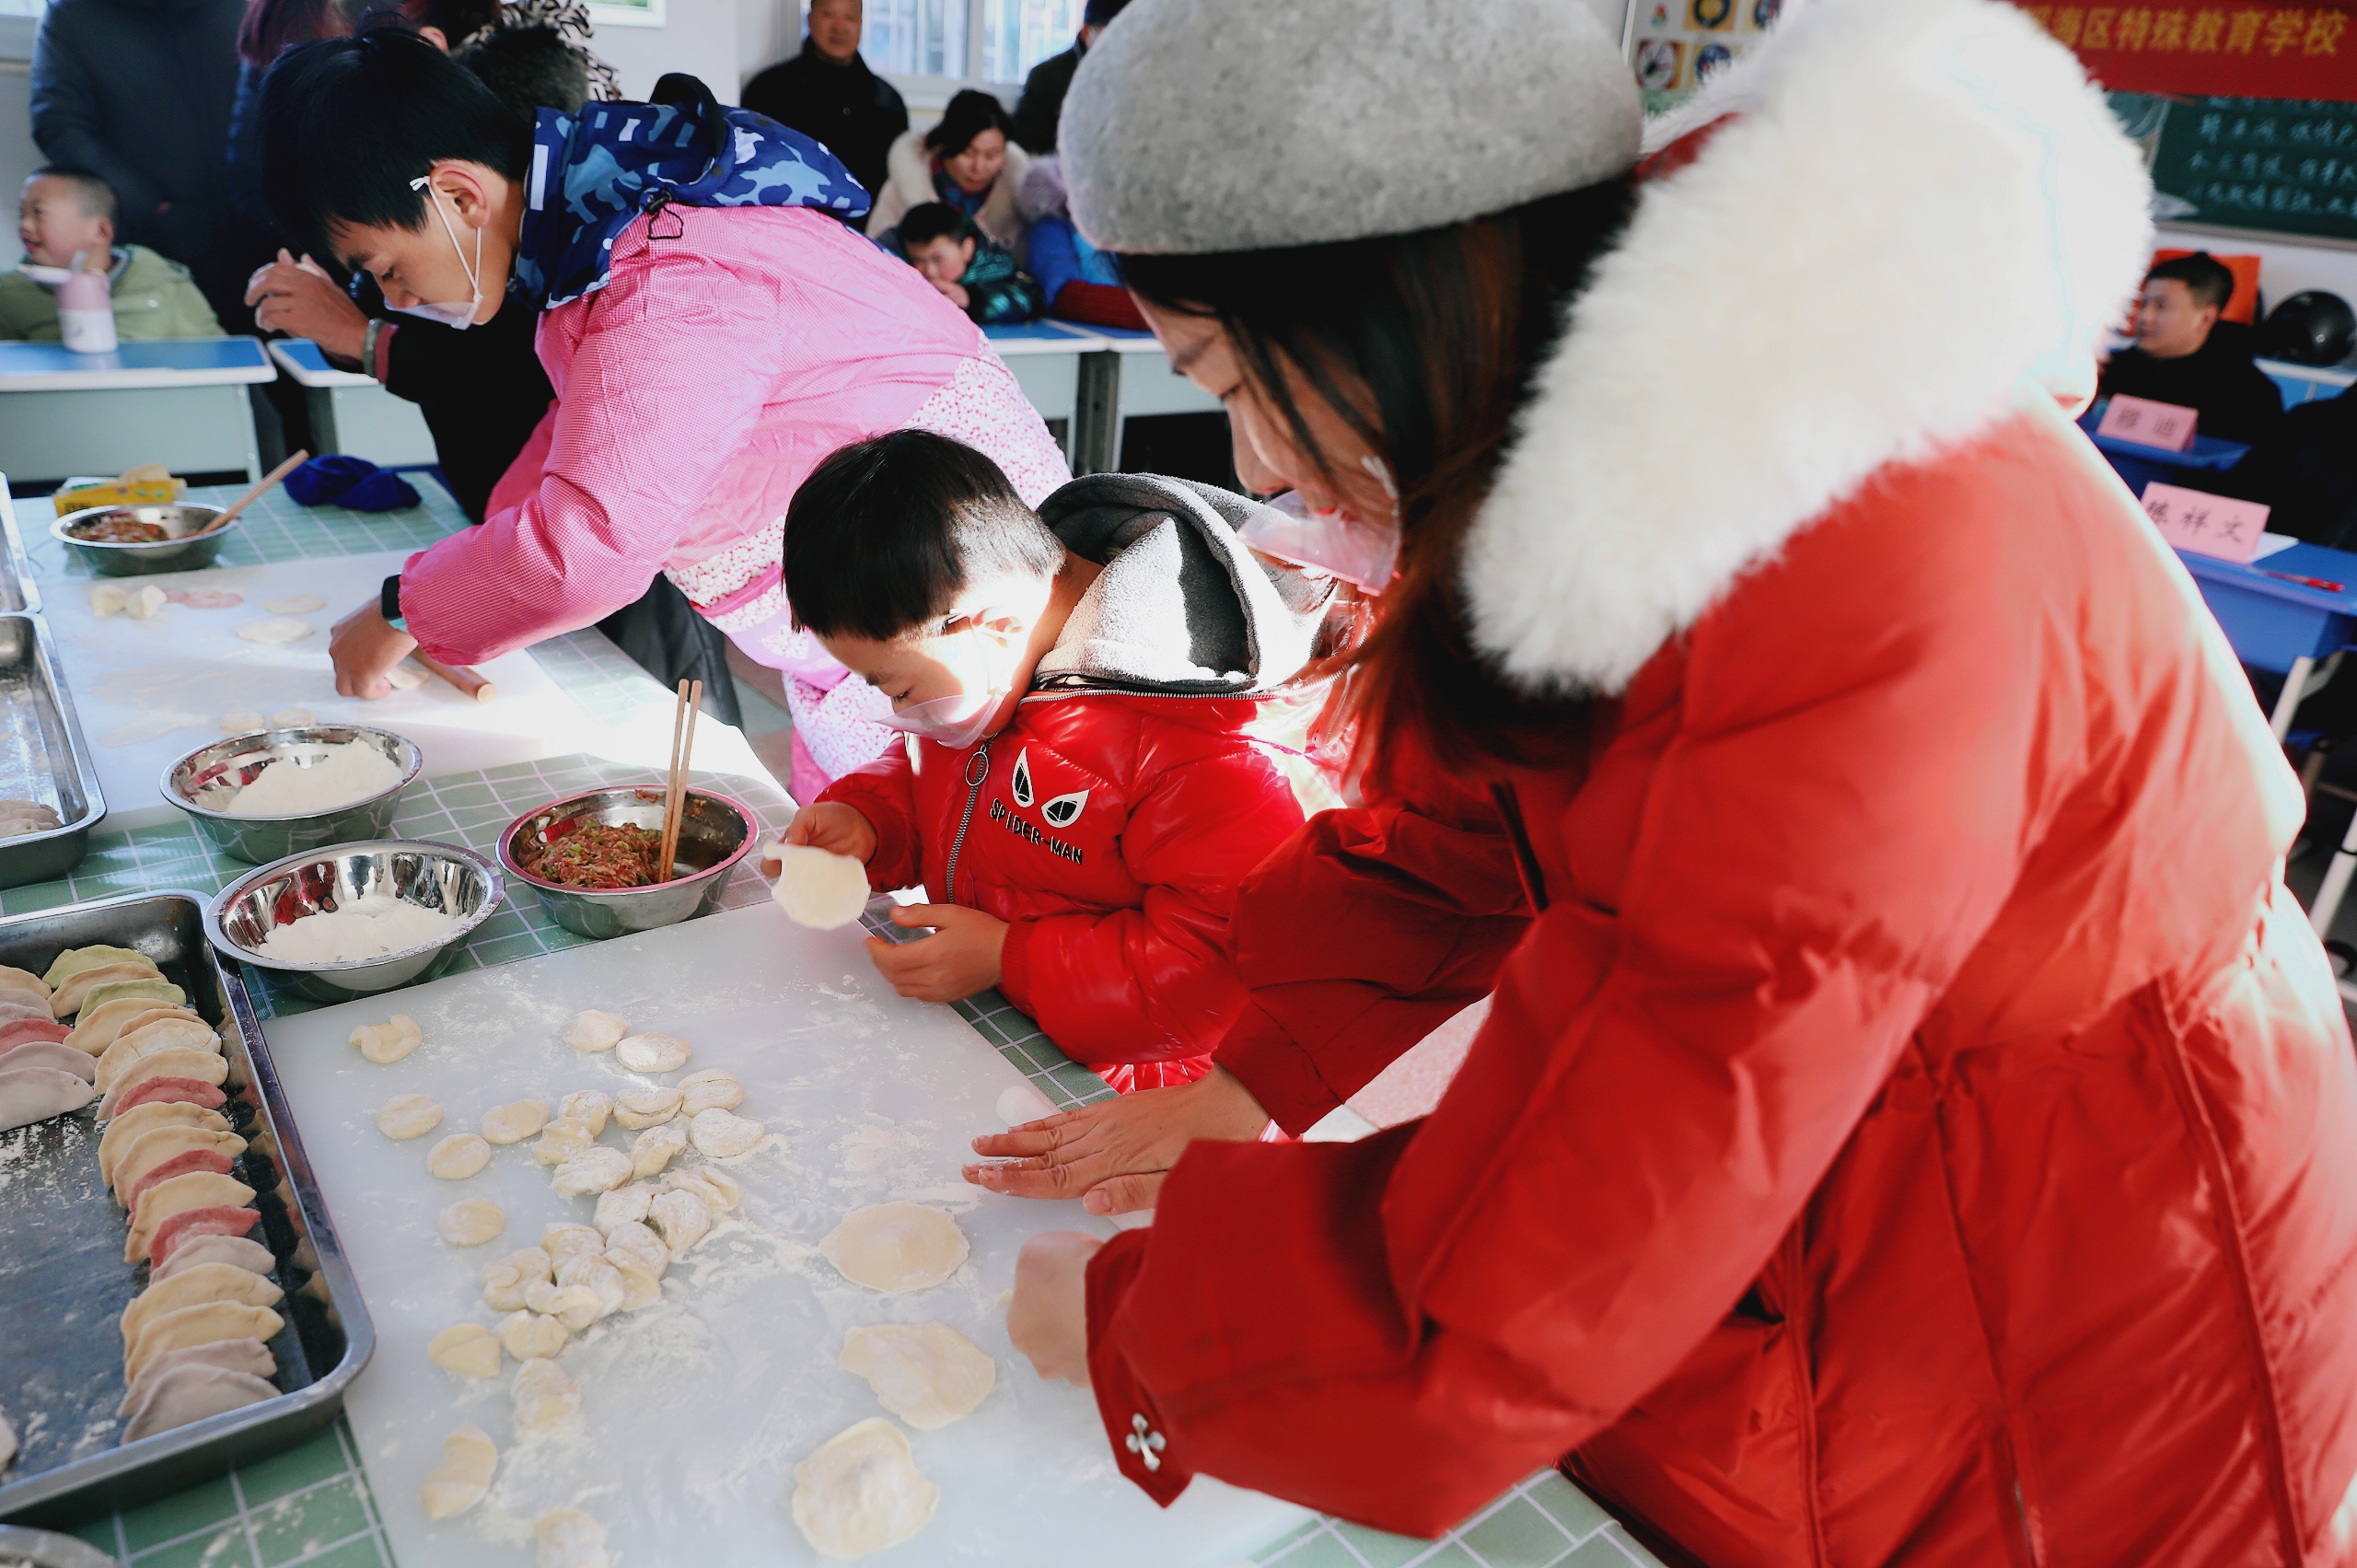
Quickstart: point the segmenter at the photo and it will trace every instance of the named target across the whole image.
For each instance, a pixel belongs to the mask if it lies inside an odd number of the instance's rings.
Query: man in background
[[[2231,271],[2205,251],[2155,264],[2145,279],[2134,325],[2136,344],[2111,356],[2103,369],[2099,396],[2126,395],[2197,410],[2199,434],[2246,444],[2257,442],[2273,431],[2284,416],[2281,391],[2252,362],[2248,328],[2220,319],[2235,286]]]
[[[759,72],[745,87],[741,106],[823,143],[872,195],[881,192],[887,178],[887,156],[892,142],[909,129],[909,117],[900,93],[870,69],[859,53],[864,17],[862,0],[813,0],[807,17],[807,32],[800,54]]]
[[[1047,154],[1055,151],[1058,123],[1063,99],[1078,65],[1106,27],[1124,6],[1128,0],[1088,0],[1078,37],[1071,48],[1038,64],[1028,75],[1015,114],[1016,143],[1031,154]]]

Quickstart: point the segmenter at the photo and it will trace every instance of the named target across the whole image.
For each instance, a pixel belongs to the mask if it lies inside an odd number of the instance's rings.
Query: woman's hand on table
[[[1216,1065],[1206,1077],[1184,1087],[1150,1090],[1099,1102],[973,1141],[975,1153],[1009,1163],[967,1166],[962,1172],[968,1182],[1010,1195],[1046,1199],[1081,1198],[1085,1210],[1107,1215],[1153,1208],[1163,1179],[1190,1141],[1248,1141],[1258,1138],[1270,1119],[1240,1080]]]
[[[902,928],[934,927],[934,936],[898,945],[872,935],[865,944],[879,973],[902,996],[932,1002],[958,1001],[1000,982],[1007,923],[978,910],[958,905],[897,905],[889,912],[892,922]]]
[[[1088,1262],[1104,1243],[1079,1232],[1059,1231],[1036,1236],[1025,1243],[1019,1253],[1006,1325],[1011,1344],[1031,1361],[1039,1377],[1061,1378],[1083,1388],[1089,1387],[1086,1274]]]
[[[330,649],[336,675],[338,695],[373,700],[388,696],[393,690],[386,675],[419,645],[415,638],[386,621],[377,603],[368,602],[342,620],[332,628]]]
[[[326,353],[356,363],[363,355],[367,319],[352,298],[307,256],[298,261],[282,248],[276,261],[258,269],[250,281],[244,302],[255,308],[257,325],[263,330],[312,340]]]

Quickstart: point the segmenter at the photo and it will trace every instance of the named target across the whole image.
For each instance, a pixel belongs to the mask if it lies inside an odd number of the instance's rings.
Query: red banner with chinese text
[[[2074,50],[2097,81],[2109,91],[2357,101],[2357,0],[2312,0],[2304,6],[2240,3],[2235,0],[2152,0],[2137,5],[2023,4],[2023,8],[2056,39]]]

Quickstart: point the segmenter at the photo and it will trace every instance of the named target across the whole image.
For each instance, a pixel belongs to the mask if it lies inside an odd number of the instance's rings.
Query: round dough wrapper
[[[552,1358],[528,1359],[517,1373],[511,1390],[515,1423],[519,1427],[540,1431],[562,1424],[579,1412],[581,1392],[573,1378]]]
[[[642,1130],[669,1121],[677,1116],[683,1098],[681,1091],[669,1087],[646,1086],[626,1089],[618,1097],[612,1118],[626,1129]]]
[[[907,1541],[934,1516],[940,1490],[917,1471],[907,1438],[890,1421],[871,1417],[837,1434],[795,1467],[795,1490],[791,1505],[794,1520],[814,1551],[832,1560],[848,1561]]]
[[[368,1061],[380,1064],[389,1064],[404,1059],[423,1043],[422,1030],[414,1019],[406,1014],[395,1014],[384,1024],[360,1026],[352,1032],[350,1043]]]
[[[558,1118],[580,1122],[592,1139],[602,1133],[614,1109],[614,1102],[610,1096],[597,1090],[579,1090],[567,1095],[559,1102]]]
[[[614,1230],[621,1225],[644,1221],[658,1189],[645,1182],[634,1182],[602,1193],[598,1200],[593,1224],[598,1230],[606,1236],[610,1247]]]
[[[560,1222],[548,1225],[543,1232],[540,1245],[552,1260],[552,1272],[576,1257],[601,1253],[605,1244],[603,1236],[591,1226],[569,1222]]]
[[[716,1213],[734,1209],[742,1202],[742,1186],[726,1172],[707,1165],[673,1168],[666,1174],[665,1182],[668,1188],[691,1192],[702,1198]]]
[[[556,1356],[569,1341],[569,1330],[556,1318],[527,1310],[517,1310],[503,1319],[497,1330],[497,1337],[508,1354],[522,1362]]]
[[[691,1139],[698,1151],[710,1158],[720,1159],[733,1157],[749,1152],[760,1143],[764,1133],[763,1125],[760,1121],[740,1117],[726,1109],[712,1109],[697,1113],[691,1124]]]
[[[514,1312],[525,1307],[529,1286],[551,1280],[553,1267],[548,1253],[537,1246],[514,1252],[485,1266],[479,1274],[487,1305],[501,1312]]]
[[[223,714],[216,722],[223,733],[236,735],[266,729],[267,725],[264,715],[254,710],[237,710]]]
[[[660,1234],[673,1257],[683,1255],[710,1233],[714,1222],[711,1208],[692,1192],[676,1190],[660,1192],[652,1202],[647,1225]]]
[[[581,1121],[561,1117],[545,1127],[534,1145],[536,1162],[544,1167],[558,1167],[594,1145],[595,1134]]]
[[[682,1079],[678,1086],[682,1095],[680,1113],[691,1119],[706,1109],[734,1109],[743,1103],[745,1093],[739,1081],[734,1074],[723,1069],[705,1069]]]
[[[606,1192],[631,1180],[635,1172],[632,1156],[624,1152],[603,1145],[590,1145],[558,1167],[552,1180],[552,1188],[560,1197],[578,1197]]]
[[[486,1494],[499,1458],[495,1444],[480,1427],[470,1422],[447,1436],[441,1460],[421,1484],[421,1499],[430,1519],[442,1520],[464,1512]]]
[[[610,1568],[603,1527],[592,1516],[567,1506],[544,1511],[535,1522],[534,1530],[538,1543],[535,1568]]]
[[[671,1036],[655,1033],[629,1036],[618,1042],[615,1054],[621,1065],[632,1072],[656,1074],[673,1072],[685,1065],[693,1053],[690,1043]]]
[[[273,616],[242,624],[236,629],[238,636],[244,640],[265,645],[283,645],[306,639],[313,634],[313,627],[307,622],[285,616]],[[138,613],[134,605],[133,614]]]
[[[461,1132],[446,1136],[429,1151],[426,1160],[427,1173],[440,1180],[465,1179],[478,1174],[488,1165],[491,1156],[490,1144],[480,1135]]]
[[[269,722],[272,728],[293,728],[310,725],[316,722],[316,715],[311,709],[297,706],[278,710],[271,714]]]
[[[995,1384],[995,1365],[991,1356],[952,1328],[936,1320],[915,1323],[853,1327],[847,1332],[841,1358],[841,1366],[867,1380],[883,1408],[918,1430],[935,1430],[972,1412]]]
[[[1010,1130],[1055,1114],[1055,1107],[1039,1088],[1027,1082],[1008,1086],[997,1099],[994,1109],[998,1117]]]
[[[563,1028],[562,1037],[565,1044],[582,1053],[596,1053],[614,1049],[627,1032],[627,1021],[620,1016],[595,1010],[586,1010],[572,1016]]]
[[[851,923],[861,917],[871,896],[866,868],[860,861],[807,845],[780,845],[780,867],[772,895],[796,924],[830,931]]]
[[[292,616],[315,612],[326,607],[327,600],[318,593],[303,592],[283,598],[263,601],[262,608],[275,616]]]
[[[500,1145],[512,1144],[540,1132],[550,1121],[550,1109],[545,1101],[526,1099],[495,1108],[482,1118],[479,1131],[488,1143]]]
[[[689,1141],[688,1132],[675,1122],[643,1131],[633,1141],[630,1152],[633,1166],[633,1174],[639,1178],[661,1175],[672,1160],[687,1148]]]
[[[444,1117],[443,1108],[425,1096],[412,1094],[397,1097],[385,1104],[376,1114],[376,1124],[385,1136],[395,1141],[404,1141],[423,1135],[440,1124]]]
[[[482,1245],[497,1237],[505,1228],[505,1212],[496,1202],[486,1199],[475,1198],[461,1200],[442,1210],[436,1223],[437,1232],[446,1242],[457,1247],[471,1247]]]
[[[482,1326],[472,1322],[458,1324],[438,1333],[428,1344],[428,1356],[435,1365],[457,1375],[480,1379],[496,1378],[502,1367],[502,1348],[496,1335]]]
[[[885,1293],[897,1293],[932,1288],[948,1279],[968,1258],[970,1247],[952,1217],[941,1210],[904,1201],[854,1210],[819,1243],[819,1249],[850,1280]]]

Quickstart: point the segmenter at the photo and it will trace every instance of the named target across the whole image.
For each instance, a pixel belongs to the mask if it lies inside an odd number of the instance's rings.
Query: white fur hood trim
[[[2098,329],[2134,287],[2149,250],[2148,183],[2140,157],[2073,59],[2014,6],[1992,0],[1816,0],[1730,77],[1729,106],[1743,110],[1685,169],[1648,185],[1623,241],[1601,262],[1522,413],[1516,441],[1467,541],[1464,578],[1475,641],[1516,685],[1537,691],[1618,693],[1665,641],[1688,628],[1743,575],[1887,463],[1918,459],[1986,429],[2026,386],[2084,383]]]

